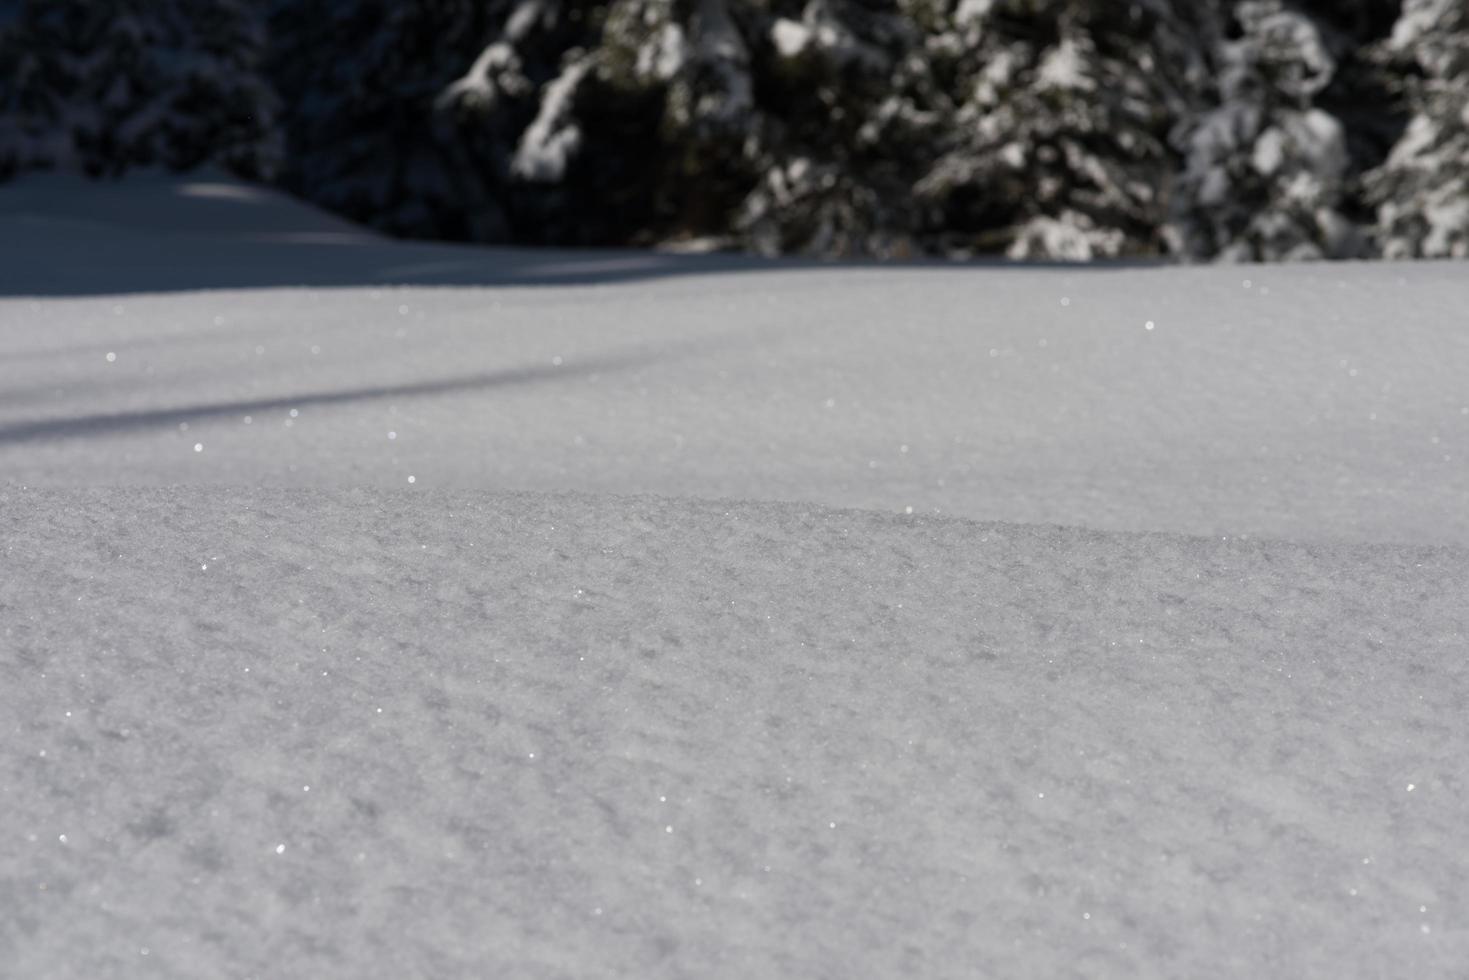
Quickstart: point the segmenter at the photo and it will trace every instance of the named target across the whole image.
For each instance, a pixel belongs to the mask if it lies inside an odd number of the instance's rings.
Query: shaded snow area
[[[1469,701],[1469,277],[1459,264],[1146,269],[812,266],[654,253],[549,253],[390,243],[251,188],[210,176],[95,186],[32,177],[0,191],[0,975],[27,977],[1460,976],[1469,957],[1469,739],[1460,720]]]

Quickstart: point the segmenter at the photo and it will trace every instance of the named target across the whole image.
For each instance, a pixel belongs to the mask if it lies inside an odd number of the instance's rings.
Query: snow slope
[[[1455,975],[1469,959],[1466,673],[1469,573],[1467,276],[1454,264],[1169,269],[794,267],[716,257],[474,250],[386,242],[222,178],[92,187],[47,178],[0,190],[0,787],[0,953],[25,976],[895,976]]]

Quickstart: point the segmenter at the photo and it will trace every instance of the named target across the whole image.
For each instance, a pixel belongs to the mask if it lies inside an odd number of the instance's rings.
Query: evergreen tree
[[[0,8],[0,173],[51,167],[79,169],[93,175],[115,175],[135,166],[158,166],[184,170],[212,161],[247,176],[268,177],[280,162],[275,99],[260,70],[265,40],[262,19],[248,0],[111,0],[105,4],[80,0],[13,0]]]
[[[744,150],[754,177],[734,213],[733,233],[742,246],[766,254],[797,252],[815,255],[901,257],[922,251],[914,188],[932,158],[934,141],[952,106],[923,55],[925,31],[938,17],[931,4],[919,2],[858,3],[851,0],[810,0],[803,4],[776,5],[751,33],[752,91],[759,112]]]
[[[145,164],[185,168],[212,161],[258,177],[276,170],[288,190],[396,235],[545,244],[703,244],[777,254],[898,256],[994,253],[1029,259],[1083,259],[1171,253],[1189,258],[1240,260],[1393,255],[1464,255],[1469,248],[1469,11],[1463,0],[614,0],[271,0],[262,6],[239,0],[0,0],[0,175],[59,165],[107,175]]]
[[[1198,4],[1161,1],[1113,5],[1071,0],[968,0],[957,5],[952,32],[938,37],[958,109],[943,129],[942,152],[920,186],[933,238],[964,251],[1000,251],[1017,258],[1084,259],[1158,253],[1174,161],[1167,142],[1168,129],[1193,99],[1204,69],[1198,36],[1209,24],[1198,17]]]
[[[1372,198],[1377,205],[1383,252],[1389,258],[1428,257],[1469,257],[1469,10],[1461,0],[1405,0],[1401,17],[1386,48],[1390,63],[1401,66],[1415,114],[1385,163],[1369,180]]]
[[[493,92],[494,100],[477,97],[483,107],[459,100],[467,126],[477,114],[481,130],[506,143],[502,173],[513,189],[507,196],[517,237],[530,242],[594,245],[652,243],[667,234],[667,204],[678,192],[664,180],[671,155],[660,130],[673,69],[666,62],[682,54],[668,2],[631,0],[618,3],[570,4],[532,1],[521,8],[476,64],[494,66],[494,73],[479,72],[475,92]],[[671,46],[667,53],[654,50],[660,42]]]
[[[1318,24],[1277,0],[1246,0],[1235,11],[1240,36],[1218,45],[1217,104],[1186,124],[1182,145],[1186,157],[1174,204],[1178,251],[1189,256],[1241,260],[1321,257],[1346,251],[1350,227],[1334,208],[1341,195],[1347,164],[1344,130],[1336,118],[1314,106],[1314,99],[1330,82],[1337,66]]]
[[[1174,138],[1185,160],[1173,200],[1173,249],[1186,257],[1237,261],[1360,257],[1370,253],[1369,215],[1361,202],[1360,174],[1382,156],[1393,124],[1391,108],[1380,80],[1360,54],[1389,21],[1379,0],[1323,4],[1319,10],[1284,0],[1239,0],[1227,11],[1226,34],[1214,47],[1212,106],[1185,119]],[[1363,105],[1377,106],[1375,118],[1363,119]]]
[[[286,188],[325,207],[392,234],[491,241],[508,238],[508,226],[495,198],[493,176],[474,164],[436,100],[465,68],[512,5],[504,0],[273,0],[269,25],[274,39],[269,72],[283,100],[288,159],[281,178]]]
[[[445,92],[439,103],[452,109],[463,141],[514,190],[506,193],[511,221],[520,240],[581,244],[646,243],[727,227],[732,188],[750,181],[739,147],[754,126],[747,53],[729,6],[721,0],[616,0],[610,3],[564,4],[551,0],[528,0],[516,7],[470,69]]]

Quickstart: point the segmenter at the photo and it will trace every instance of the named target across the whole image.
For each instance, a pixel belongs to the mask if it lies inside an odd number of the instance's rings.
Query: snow
[[[1451,263],[1218,268],[815,265],[652,253],[544,253],[388,243],[261,191],[188,193],[219,175],[92,186],[29,177],[0,192],[0,718],[4,718],[0,946],[17,975],[87,976],[164,975],[292,975],[887,976],[1451,975],[1469,954],[1465,784],[1469,559],[1469,341],[1461,327],[1469,280]]]
[[[1092,91],[1095,86],[1086,71],[1074,40],[1066,38],[1046,55],[1037,72],[1036,83],[1042,88],[1061,90]]]
[[[784,18],[777,18],[773,24],[771,30],[771,39],[781,57],[792,58],[799,56],[810,42],[811,31],[800,22]]]
[[[571,106],[576,90],[592,67],[589,61],[573,62],[553,81],[545,87],[537,117],[523,134],[511,165],[512,173],[530,180],[554,181],[562,178],[582,139],[581,131],[571,116]]]

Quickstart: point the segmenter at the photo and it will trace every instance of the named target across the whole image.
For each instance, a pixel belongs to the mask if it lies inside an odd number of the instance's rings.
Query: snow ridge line
[[[644,493],[628,494],[579,490],[339,487],[328,488],[223,486],[207,484],[88,486],[34,486],[0,482],[0,518],[8,507],[25,508],[62,500],[67,507],[135,508],[144,513],[161,506],[170,509],[218,503],[305,511],[341,505],[352,510],[459,514],[487,513],[506,503],[514,511],[540,511],[543,516],[619,513],[653,525],[677,522],[677,515],[701,517],[723,516],[734,522],[765,522],[780,526],[845,523],[869,532],[899,528],[943,538],[997,535],[1029,537],[1050,547],[1059,545],[1094,546],[1110,540],[1137,551],[1165,543],[1185,548],[1227,549],[1237,555],[1287,549],[1314,559],[1355,559],[1362,562],[1391,557],[1407,563],[1469,563],[1469,547],[1455,544],[1428,545],[1408,542],[1370,542],[1334,537],[1290,538],[1247,533],[1197,534],[1173,531],[1098,527],[1081,524],[988,520],[938,513],[905,513],[789,499],[753,499]]]

